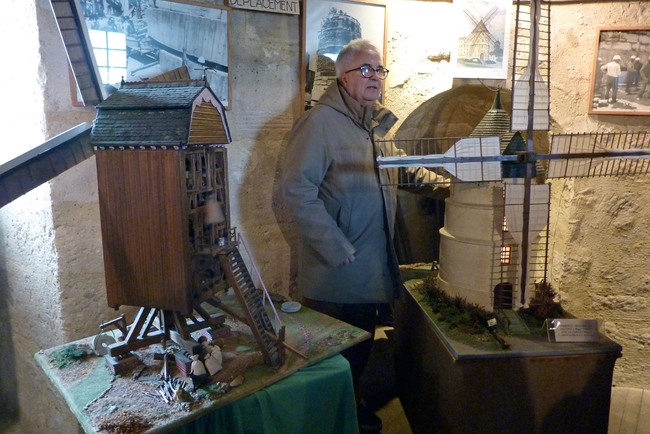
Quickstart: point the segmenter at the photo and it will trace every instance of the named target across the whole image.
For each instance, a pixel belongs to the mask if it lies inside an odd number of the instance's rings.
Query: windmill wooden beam
[[[26,193],[57,176],[67,170],[94,155],[94,151],[90,141],[91,124],[83,123],[50,139],[41,145],[0,166],[0,207],[4,206]]]
[[[74,0],[49,0],[56,19],[74,77],[83,101],[85,105],[96,105],[104,100],[105,96],[92,50],[90,45],[84,18],[78,7],[79,3]]]

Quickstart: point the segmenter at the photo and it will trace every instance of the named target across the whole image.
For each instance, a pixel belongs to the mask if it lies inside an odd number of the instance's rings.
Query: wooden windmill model
[[[539,0],[517,2],[514,56],[512,67],[513,99],[510,129],[503,125],[502,117],[496,132],[477,127],[471,137],[455,139],[394,140],[396,148],[402,148],[408,156],[387,156],[378,158],[380,168],[405,168],[424,167],[451,177],[452,185],[446,208],[445,225],[441,230],[440,259],[438,280],[441,287],[487,309],[511,309],[529,304],[532,286],[546,281],[548,257],[548,228],[550,201],[550,178],[561,178],[647,174],[650,155],[650,136],[644,133],[601,133],[552,135],[549,153],[538,153],[540,146],[534,141],[549,130],[550,36],[550,5]],[[402,171],[397,185],[413,185],[413,179]],[[486,118],[504,110],[496,103]]]
[[[229,216],[226,145],[231,139],[224,108],[204,80],[159,81],[126,83],[99,105],[90,140],[96,148],[97,168],[108,304],[116,309],[123,305],[141,307],[134,322],[128,329],[123,322],[119,328],[125,336],[118,342],[104,342],[107,358],[116,364],[133,350],[176,336],[188,341],[194,331],[221,328],[225,317],[210,315],[204,303],[220,308],[249,325],[267,364],[277,367],[284,362],[284,330],[276,332],[264,308],[261,293],[255,287],[238,251]],[[243,313],[238,314],[222,304],[216,294],[229,287],[234,288]]]
[[[75,0],[50,0],[84,105],[98,105],[98,114],[93,125],[82,124],[49,141],[0,172],[0,206],[91,156],[96,155],[108,305],[115,308],[124,305],[139,308],[134,321],[127,325],[124,315],[100,325],[102,331],[114,326],[122,332],[117,341],[105,332],[95,336],[94,348],[116,369],[126,365],[132,351],[156,343],[164,343],[174,335],[190,341],[193,332],[210,333],[223,327],[225,315],[208,312],[210,304],[249,325],[267,366],[279,367],[285,360],[284,327],[274,327],[265,309],[261,292],[255,286],[238,250],[239,241],[230,225],[226,145],[231,139],[223,106],[205,80],[191,80],[186,68],[168,71],[145,82],[123,84],[119,90],[106,97],[97,69],[79,2]],[[233,288],[240,308],[225,305],[217,294]]]

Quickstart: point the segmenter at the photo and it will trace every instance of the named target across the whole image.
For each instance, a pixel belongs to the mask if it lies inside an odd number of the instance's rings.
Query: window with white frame
[[[123,78],[126,79],[127,75],[127,64],[126,35],[123,33],[89,29],[89,35],[94,54],[103,84],[119,84]]]

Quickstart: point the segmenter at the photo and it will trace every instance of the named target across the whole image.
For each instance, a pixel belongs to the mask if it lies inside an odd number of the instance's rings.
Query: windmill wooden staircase
[[[277,334],[265,309],[263,299],[263,292],[256,288],[236,244],[230,243],[219,255],[220,264],[228,282],[234,291],[242,309],[242,313],[237,312],[224,304],[214,296],[206,301],[249,326],[267,365],[274,367],[278,367],[284,363],[285,357],[285,326],[281,326]]]
[[[284,324],[276,332],[264,306],[262,291],[256,288],[235,242],[231,242],[219,250],[218,259],[228,284],[233,290],[239,303],[240,310],[224,303],[215,294],[204,301],[249,326],[266,365],[275,368],[279,367],[285,362],[286,348],[302,357],[307,358],[285,342],[285,328]],[[188,319],[177,312],[163,311],[168,326],[162,327],[155,321],[159,313],[158,309],[141,308],[132,326],[128,327],[123,315],[117,319],[101,325],[103,331],[105,327],[113,326],[121,331],[126,339],[116,343],[114,339],[98,342],[96,346],[105,346],[105,354],[111,365],[116,370],[130,365],[122,360],[133,350],[169,339],[169,328],[176,330],[185,339],[191,339],[190,333],[204,328],[221,326],[225,319],[223,315],[213,315],[199,306],[195,306],[195,311],[202,319],[191,316],[192,322],[188,324]],[[104,333],[98,337],[105,337]]]

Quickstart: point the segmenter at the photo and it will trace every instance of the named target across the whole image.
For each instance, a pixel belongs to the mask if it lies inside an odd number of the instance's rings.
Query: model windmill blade
[[[527,130],[528,126],[529,118],[532,117],[532,130],[548,130],[550,122],[549,107],[549,87],[542,77],[539,68],[534,68],[529,64],[523,74],[516,80],[513,92],[512,109],[512,128],[514,131],[519,130]],[[534,103],[530,107],[530,93],[531,81],[534,88]],[[529,110],[532,110],[532,116],[529,116]]]
[[[538,0],[527,2],[518,1],[516,11],[515,46],[513,61],[512,78],[513,88],[512,111],[512,131],[549,130],[549,113],[550,91],[548,84],[550,79],[550,6]]]
[[[524,1],[518,0],[516,10],[515,44],[512,74],[513,98],[512,131],[526,131],[528,139],[527,153],[534,156],[533,134],[535,130],[549,130],[550,89],[548,85],[550,78],[550,4],[537,0]],[[529,251],[530,245],[529,232],[531,204],[531,187],[536,165],[535,158],[527,158],[525,169],[522,221],[521,259],[520,300],[522,305],[526,305],[529,274]]]
[[[512,237],[516,245],[521,246],[521,254],[519,260],[519,272],[521,276],[534,279],[545,278],[546,273],[547,247],[545,241],[548,235],[546,231],[548,227],[550,206],[550,191],[551,185],[548,183],[528,185],[528,190],[524,184],[514,183],[505,183],[505,202],[504,211],[508,234]],[[529,195],[528,202],[525,197],[527,190]],[[525,289],[529,285],[525,284],[521,287]],[[522,305],[526,302],[522,300]]]
[[[563,178],[626,175],[640,175],[647,174],[650,170],[650,134],[643,132],[635,133],[601,133],[554,135],[551,142],[551,152],[547,155],[538,155],[539,160],[549,160],[547,178]]]
[[[26,193],[57,176],[94,155],[94,151],[90,141],[91,125],[87,123],[82,123],[48,140],[39,146],[5,163],[0,166],[0,207],[4,206]]]
[[[496,181],[502,180],[501,162],[509,157],[501,156],[500,141],[498,137],[474,137],[460,139],[443,154],[433,154],[418,156],[407,156],[406,155],[377,157],[379,169],[408,167],[443,168],[447,173],[464,182]]]
[[[102,102],[107,97],[104,89],[88,34],[87,28],[79,2],[72,0],[49,0],[58,25],[62,40],[65,45],[70,67],[74,77],[81,98],[85,106],[92,106]]]
[[[524,184],[514,184],[506,183],[505,202],[505,213],[508,230],[517,243],[521,246],[522,240],[523,222]],[[528,231],[532,238],[536,237],[543,229],[547,225],[550,205],[550,184],[536,184],[531,186],[530,211],[528,217]]]

